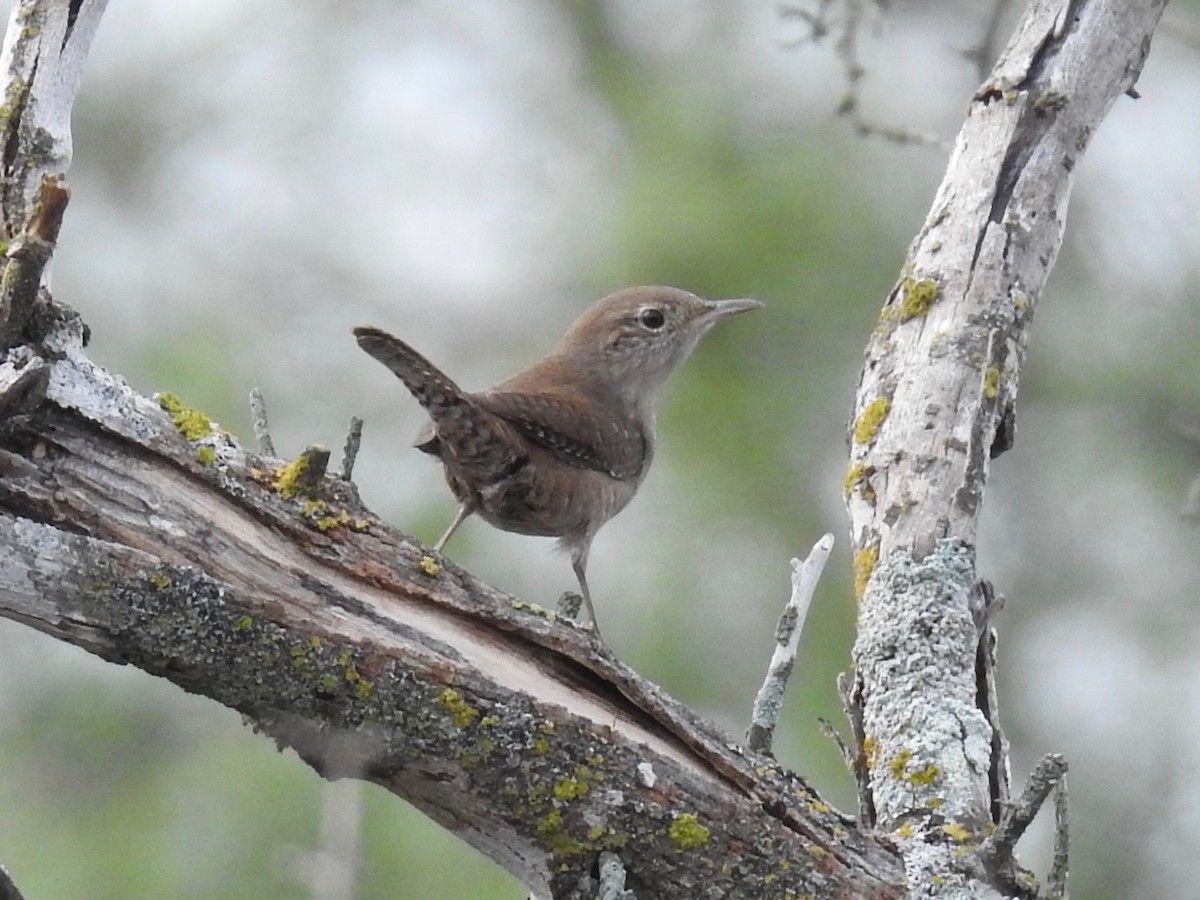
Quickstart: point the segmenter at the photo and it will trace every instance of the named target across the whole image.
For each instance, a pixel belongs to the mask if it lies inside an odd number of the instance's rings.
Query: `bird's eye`
[[[643,309],[639,313],[639,321],[641,325],[652,331],[656,331],[662,328],[665,322],[663,311],[655,307],[648,307]]]

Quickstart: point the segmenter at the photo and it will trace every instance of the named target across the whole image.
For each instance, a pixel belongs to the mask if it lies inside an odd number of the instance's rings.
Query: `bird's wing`
[[[649,449],[643,432],[635,423],[624,421],[603,409],[558,395],[507,391],[489,391],[474,395],[473,399],[484,409],[503,419],[529,440],[549,450],[562,462],[575,467],[599,471],[621,481],[637,479],[643,472]]]

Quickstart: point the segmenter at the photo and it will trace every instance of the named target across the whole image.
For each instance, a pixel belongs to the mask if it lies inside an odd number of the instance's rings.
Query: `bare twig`
[[[832,723],[827,719],[820,717],[818,721],[824,734],[836,745],[848,770],[853,772],[855,764],[856,753],[847,743]]]
[[[1000,29],[1008,3],[1007,0],[993,0],[984,29],[977,44],[961,52],[962,56],[975,67],[978,80],[983,81],[987,76],[992,64],[998,55],[1002,33]]]
[[[1066,774],[1068,766],[1064,757],[1058,754],[1046,754],[1031,774],[1025,789],[1016,801],[1006,806],[994,831],[985,841],[980,850],[981,858],[994,866],[999,866],[1010,860],[1016,843],[1028,827],[1050,793]]]
[[[65,180],[55,176],[46,176],[42,181],[35,210],[9,248],[0,287],[0,352],[19,343],[40,340],[42,336],[27,334],[45,269],[53,253],[70,193]]]
[[[851,771],[855,778],[858,810],[858,821],[863,825],[869,827],[875,825],[875,813],[870,786],[870,763],[863,720],[863,709],[856,676],[854,672],[843,672],[838,675],[836,684],[843,711],[850,723],[855,746],[859,749],[852,755],[850,763]]]
[[[340,476],[343,481],[351,481],[355,463],[360,448],[363,424],[363,420],[358,417],[352,417],[344,447]]]
[[[610,851],[605,851],[600,854],[599,861],[599,869],[600,883],[597,895],[597,900],[634,900],[634,894],[625,889],[626,871],[618,855]]]
[[[816,8],[810,11],[796,4],[781,4],[779,8],[780,18],[802,22],[806,27],[806,32],[797,37],[784,42],[784,46],[791,47],[798,46],[808,42],[816,43],[828,34],[830,29],[830,10],[834,0],[817,0]]]
[[[276,452],[270,432],[264,396],[259,388],[255,387],[250,391],[250,407],[252,418],[252,428],[259,445],[260,452],[265,456],[276,458]]]
[[[988,628],[981,638],[976,659],[976,683],[980,710],[987,720],[991,730],[991,754],[989,783],[993,820],[998,821],[1010,800],[1011,776],[1009,765],[1009,742],[1000,724],[997,680],[996,631]]]
[[[768,669],[767,675],[754,703],[751,724],[747,734],[747,745],[750,750],[771,755],[773,733],[780,715],[786,686],[794,667],[800,635],[818,580],[834,544],[833,534],[826,533],[814,546],[808,557],[802,562],[798,559],[792,559],[792,594],[778,623],[775,636],[776,645]]]
[[[560,596],[557,602],[555,611],[558,616],[573,620],[577,618],[582,607],[583,600],[582,595],[576,592],[567,591]]]
[[[327,469],[331,451],[318,445],[314,445],[307,448],[295,459],[278,470],[274,486],[284,496],[289,498],[294,496],[313,497],[317,493]]]
[[[838,115],[847,119],[855,133],[861,137],[877,137],[899,145],[920,145],[948,152],[950,145],[944,138],[874,121],[864,116],[859,104],[859,86],[867,71],[859,58],[859,44],[869,6],[881,13],[887,8],[885,0],[842,0],[836,4],[830,0],[817,0],[815,7],[806,8],[798,3],[783,4],[779,10],[781,18],[802,22],[806,29],[801,36],[785,42],[784,46],[793,47],[811,42],[815,44],[832,35],[834,52],[842,68],[844,92],[837,109]]]
[[[862,115],[855,94],[847,93],[838,109],[839,114],[848,119],[855,133],[861,137],[876,137],[901,146],[908,145],[922,146],[948,153],[951,146],[949,141],[942,137],[897,126],[892,126],[869,119]]]
[[[1053,859],[1051,869],[1047,877],[1046,892],[1048,896],[1057,900],[1067,900],[1067,891],[1069,848],[1069,806],[1067,780],[1064,774],[1055,785],[1055,830]]]

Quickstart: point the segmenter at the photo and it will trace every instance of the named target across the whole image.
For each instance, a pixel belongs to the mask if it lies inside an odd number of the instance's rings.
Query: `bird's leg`
[[[601,632],[590,595],[585,575],[589,546],[585,544],[582,548],[576,548],[572,555],[572,566],[577,578],[588,614],[593,626],[594,633],[603,642],[603,636]]]
[[[454,519],[445,532],[436,543],[432,549],[436,553],[441,554],[444,546],[453,534],[466,518],[474,512],[477,507],[469,500],[463,502],[459,508]]]

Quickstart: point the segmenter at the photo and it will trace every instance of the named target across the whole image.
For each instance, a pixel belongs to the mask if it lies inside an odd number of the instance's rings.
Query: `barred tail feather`
[[[366,326],[353,329],[359,347],[385,366],[401,380],[421,405],[432,412],[434,407],[446,408],[465,398],[464,393],[453,381],[423,356],[403,341],[377,328]]]
[[[375,327],[358,327],[353,330],[359,346],[398,377],[428,413],[435,424],[438,453],[448,465],[453,464],[479,482],[488,483],[508,474],[523,461],[524,456],[509,427],[499,418],[484,410],[454,382],[423,356],[401,340]]]

